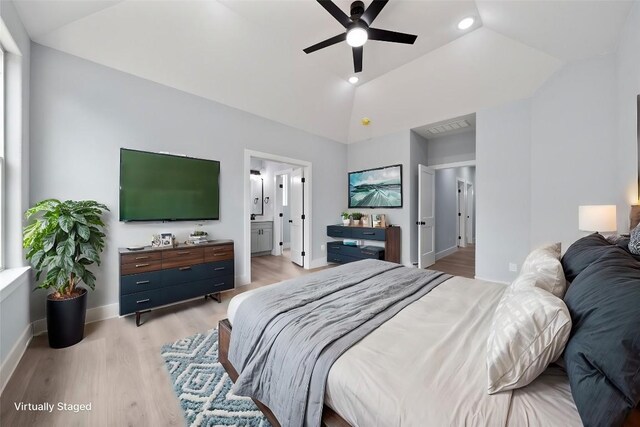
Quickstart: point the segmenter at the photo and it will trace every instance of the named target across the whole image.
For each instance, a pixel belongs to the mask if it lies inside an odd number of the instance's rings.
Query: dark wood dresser
[[[179,245],[175,247],[159,248],[146,247],[142,250],[133,251],[126,249],[120,249],[120,296],[119,309],[120,315],[136,314],[136,324],[140,327],[140,315],[154,308],[202,296],[209,297],[221,302],[220,292],[234,288],[234,245],[232,240],[217,240],[197,245]]]
[[[344,245],[342,241],[327,242],[327,261],[335,263],[345,263],[352,262],[367,258],[379,259],[383,259],[391,262],[400,263],[400,227],[392,226],[384,228],[380,227],[368,227],[335,225],[327,226],[327,235],[339,239],[350,239],[376,241],[384,241],[384,248],[373,246],[352,246]]]

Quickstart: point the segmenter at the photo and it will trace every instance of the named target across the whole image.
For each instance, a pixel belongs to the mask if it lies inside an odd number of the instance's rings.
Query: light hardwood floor
[[[469,245],[466,247],[460,248],[454,253],[439,260],[432,266],[428,269],[436,270],[458,276],[473,278],[475,277],[475,245]]]
[[[14,427],[129,426],[184,426],[182,410],[173,392],[169,377],[160,354],[161,346],[181,338],[216,327],[219,320],[225,318],[229,300],[236,294],[310,272],[295,265],[286,257],[265,256],[252,258],[253,280],[251,284],[223,294],[223,303],[200,299],[143,314],[144,325],[136,328],[134,317],[115,318],[86,325],[84,341],[70,348],[54,350],[48,347],[46,335],[35,337],[32,341],[0,398],[0,426]],[[13,402],[38,403],[93,403],[91,412],[54,412],[50,414],[41,412],[17,411]]]

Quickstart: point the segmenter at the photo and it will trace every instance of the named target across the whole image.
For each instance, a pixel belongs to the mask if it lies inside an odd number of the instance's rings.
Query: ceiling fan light
[[[463,19],[458,23],[458,29],[463,30],[465,30],[469,28],[474,24],[475,20],[473,17],[467,17]]]
[[[352,77],[349,77],[348,81],[350,82],[348,83],[354,84],[358,83],[359,79],[357,76],[351,76]]]
[[[365,28],[359,27],[355,27],[350,29],[347,33],[346,40],[349,45],[353,47],[358,47],[362,46],[367,42],[368,38],[368,34]]]

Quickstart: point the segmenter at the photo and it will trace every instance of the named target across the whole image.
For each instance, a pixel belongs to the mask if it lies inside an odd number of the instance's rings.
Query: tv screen
[[[348,173],[349,187],[349,208],[402,208],[402,164]]]
[[[220,162],[216,161],[140,151],[128,149],[121,149],[120,156],[120,221],[155,221],[170,220],[174,221],[187,220],[219,220],[219,184]]]

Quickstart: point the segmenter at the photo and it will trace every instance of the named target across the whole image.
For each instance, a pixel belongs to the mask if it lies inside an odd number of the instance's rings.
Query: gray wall
[[[473,184],[475,190],[475,167],[469,167],[449,168],[436,170],[435,187],[435,201],[436,205],[435,220],[435,244],[436,256],[450,249],[457,247],[457,223],[458,219],[457,210],[457,178],[464,179]],[[475,236],[475,225],[472,232]]]
[[[432,138],[428,138],[427,149],[428,166],[451,163],[466,161],[475,160],[476,156],[476,133],[474,129],[468,131],[439,137]]]
[[[401,262],[409,266],[412,262],[412,254],[417,250],[412,248],[412,234],[415,228],[411,226],[412,187],[413,178],[410,157],[410,131],[401,132],[348,145],[348,171],[354,171],[398,164],[403,164],[403,207],[395,209],[356,209],[350,210],[370,214],[378,213],[387,215],[387,222],[401,227]],[[348,202],[345,194],[342,204],[343,210],[347,210]],[[345,188],[347,188],[347,174],[340,177]],[[339,222],[337,216],[335,222]]]
[[[477,194],[476,207],[477,216],[476,245],[476,276],[480,278],[501,281],[511,281],[517,274],[508,270],[509,262],[519,263],[523,261],[530,249],[530,235],[529,228],[531,211],[530,206],[531,171],[530,157],[531,147],[531,100],[522,100],[502,106],[480,111],[476,114],[476,154],[478,167],[476,171],[476,190]]]
[[[149,242],[151,234],[169,229],[183,241],[195,223],[175,223],[125,224],[118,222],[119,148],[124,147],[144,150],[177,152],[221,161],[221,220],[206,223],[204,228],[213,238],[232,238],[236,244],[236,275],[243,274],[244,233],[243,226],[246,222],[243,211],[244,178],[243,167],[245,148],[313,162],[312,240],[312,258],[321,262],[325,255],[320,248],[326,241],[326,225],[335,223],[347,197],[346,174],[347,149],[345,145],[320,137],[201,98],[74,57],[33,43],[32,48],[32,121],[31,202],[52,196],[63,199],[96,199],[109,205],[113,211],[107,216],[108,238],[102,267],[96,269],[98,283],[96,291],[89,294],[89,307],[118,303],[118,247]],[[33,319],[44,318],[44,292],[36,292],[33,298]]]

